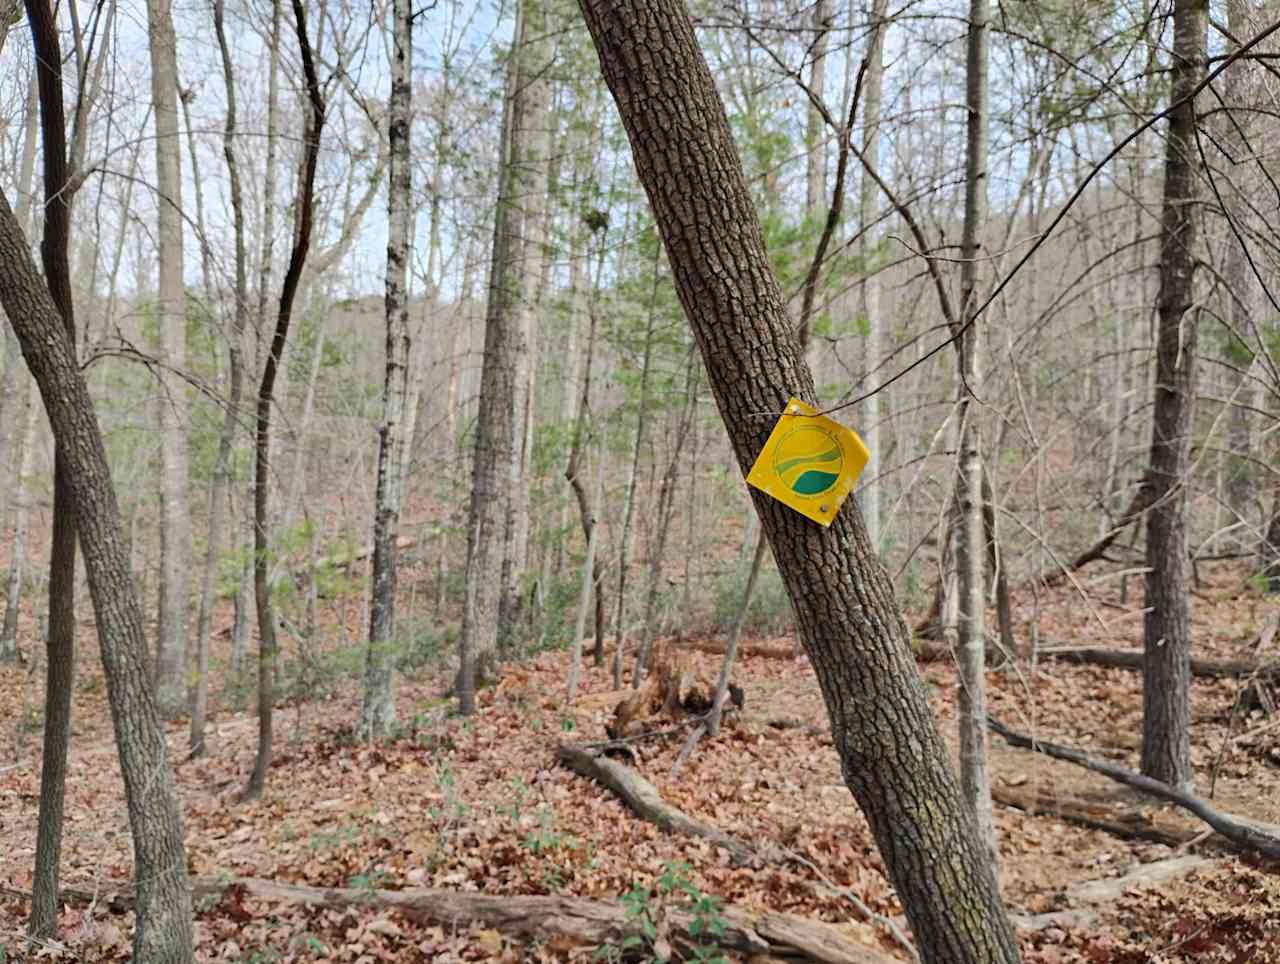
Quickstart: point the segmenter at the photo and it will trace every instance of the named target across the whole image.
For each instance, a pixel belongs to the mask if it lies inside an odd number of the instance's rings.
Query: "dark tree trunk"
[[[138,913],[133,945],[134,960],[142,962],[186,962],[194,959],[190,893],[180,811],[157,708],[153,697],[142,608],[134,587],[107,458],[89,394],[59,314],[32,261],[23,234],[6,199],[0,196],[0,302],[14,327],[28,365],[39,386],[57,443],[65,455],[64,467],[94,607],[134,846]]]
[[[1151,485],[1146,556],[1147,567],[1144,630],[1144,710],[1141,773],[1180,789],[1189,785],[1192,777],[1189,736],[1189,596],[1186,585],[1186,547],[1185,516],[1195,378],[1198,319],[1192,309],[1197,236],[1198,159],[1195,138],[1196,114],[1193,99],[1172,109],[1167,147],[1161,240],[1160,292],[1158,299],[1157,365],[1149,480]],[[1174,40],[1171,97],[1174,102],[1189,96],[1206,72],[1206,0],[1176,0],[1174,7]]]
[[[753,489],[752,495],[795,609],[800,636],[816,671],[826,701],[845,779],[868,819],[926,961],[1001,962],[1018,960],[1017,946],[973,818],[963,802],[907,644],[907,631],[886,573],[867,538],[862,518],[851,501],[828,529],[817,525]],[[716,399],[743,472],[751,465],[790,395],[814,398],[813,377],[799,354],[722,105],[683,4],[673,0],[582,0],[581,6],[630,139],[637,168],[667,248],[676,286],[703,355]]]
[[[298,194],[298,224],[290,260],[282,288],[276,325],[257,396],[255,443],[254,528],[254,588],[260,635],[258,686],[259,738],[255,764],[243,796],[248,800],[262,796],[273,751],[274,670],[277,644],[269,581],[269,490],[270,420],[275,382],[287,338],[293,305],[310,244],[314,212],[314,191],[319,152],[319,141],[325,118],[325,108],[306,30],[305,11],[301,0],[293,0],[296,30],[308,95],[308,115],[304,138],[303,175]]]
[[[34,940],[53,937],[57,924],[59,871],[64,812],[66,767],[69,741],[75,654],[75,614],[76,526],[65,447],[60,441],[55,448],[54,498],[49,575],[49,614],[47,642],[46,696],[41,785],[29,934]],[[36,54],[43,144],[45,223],[41,252],[47,287],[59,314],[74,358],[76,335],[67,249],[69,243],[71,196],[68,184],[60,48],[54,14],[47,0],[28,0],[26,5]]]

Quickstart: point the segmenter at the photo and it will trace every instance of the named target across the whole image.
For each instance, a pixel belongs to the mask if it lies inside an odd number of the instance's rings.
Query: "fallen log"
[[[1050,927],[1091,927],[1099,915],[1091,907],[1100,904],[1114,902],[1130,890],[1152,886],[1186,875],[1211,863],[1208,858],[1184,855],[1141,865],[1121,877],[1086,881],[1069,887],[1058,894],[1070,909],[1060,910],[1037,914],[1015,913],[1011,916],[1017,928],[1029,930],[1040,930]]]
[[[1115,649],[1066,645],[1041,646],[1037,651],[1037,658],[1069,661],[1096,666],[1142,672],[1144,659],[1143,651],[1135,649]],[[1209,660],[1192,658],[1190,662],[1190,672],[1195,677],[1213,679],[1228,679],[1255,676],[1264,681],[1280,681],[1280,661],[1232,660]],[[932,640],[918,639],[913,642],[913,651],[917,658],[927,662],[950,656],[954,648]]]
[[[752,644],[740,643],[737,652],[738,657],[790,660],[797,657],[799,650],[795,645],[778,645]],[[682,648],[712,655],[724,655],[727,650],[727,643],[719,640],[689,640],[678,645]]]
[[[640,817],[670,832],[679,832],[710,841],[726,849],[736,861],[752,864],[798,862],[821,876],[821,872],[811,861],[790,851],[774,847],[755,848],[715,828],[698,821],[666,802],[654,785],[632,768],[604,757],[584,747],[562,744],[557,751],[558,758],[576,772],[606,786]],[[894,921],[872,911],[853,893],[842,891],[862,916],[871,923],[884,928],[912,961],[917,960],[914,949]]]
[[[1012,746],[1031,750],[1078,765],[1183,808],[1201,819],[1226,841],[1240,849],[1273,858],[1280,858],[1280,827],[1262,824],[1223,813],[1198,797],[1109,762],[1089,755],[1077,749],[1035,739],[1013,731],[992,717],[988,716],[988,727]]]
[[[557,759],[580,775],[596,781],[610,790],[641,818],[653,823],[668,832],[680,833],[706,840],[726,850],[738,864],[753,866],[782,860],[780,854],[759,850],[733,836],[693,818],[665,801],[655,786],[633,768],[603,756],[597,751],[570,744],[561,744],[557,751]]]
[[[1105,667],[1142,671],[1144,656],[1141,650],[1122,650],[1092,647],[1054,646],[1039,649],[1039,657],[1078,662]],[[1280,662],[1260,662],[1253,660],[1234,660],[1218,661],[1192,658],[1190,662],[1191,675],[1202,678],[1223,679],[1257,676],[1264,679],[1280,678]]]
[[[448,926],[475,922],[525,940],[543,941],[566,936],[584,946],[619,945],[628,937],[646,938],[640,921],[631,919],[626,904],[563,896],[495,896],[435,888],[409,888],[397,891],[365,888],[324,888],[281,883],[255,878],[205,878],[194,881],[193,891],[198,905],[220,900],[230,892],[242,897],[342,910],[350,908],[392,910],[415,922]],[[848,937],[838,926],[775,912],[759,912],[732,905],[721,906],[719,913],[726,926],[720,935],[694,935],[695,914],[688,905],[672,904],[662,909],[671,940],[684,951],[712,942],[721,949],[745,955],[765,955],[788,961],[804,961],[819,964],[892,964],[893,959]],[[119,894],[109,904],[122,908],[132,904],[132,895]],[[62,898],[78,902],[91,894],[64,889]],[[6,888],[3,892],[30,899],[29,893]]]
[[[1198,831],[1185,827],[1158,814],[1144,814],[1114,811],[1103,805],[1073,798],[1062,798],[1045,789],[1029,790],[996,784],[992,788],[992,800],[998,804],[1016,809],[1033,816],[1049,816],[1071,824],[1101,831],[1121,839],[1152,842],[1174,847],[1190,843],[1201,835]]]

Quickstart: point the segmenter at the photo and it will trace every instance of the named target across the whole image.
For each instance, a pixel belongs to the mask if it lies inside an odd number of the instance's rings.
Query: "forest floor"
[[[249,712],[217,711],[207,757],[187,761],[185,724],[169,728],[193,874],[348,888],[446,887],[495,895],[567,894],[612,901],[667,874],[686,892],[830,922],[885,958],[906,960],[883,924],[902,915],[865,822],[842,781],[820,693],[805,659],[754,655],[749,644],[735,676],[746,692],[744,712],[730,716],[718,740],[702,740],[677,778],[669,775],[688,729],[636,744],[635,765],[675,807],[752,845],[785,851],[781,861],[741,867],[718,845],[663,831],[631,814],[608,790],[556,764],[559,743],[598,741],[619,696],[589,660],[577,705],[564,705],[568,653],[552,651],[507,668],[499,685],[483,691],[475,718],[450,716],[447,666],[400,683],[402,735],[386,745],[358,745],[349,738],[359,699],[352,683],[325,699],[290,703],[277,710],[276,756],[266,797],[253,803],[237,802],[254,758],[257,722]],[[1201,839],[1180,847],[1134,839],[998,804],[996,818],[1004,893],[1018,920],[1024,960],[1040,962],[1280,961],[1280,878],[1275,867]],[[484,926],[431,926],[377,906],[331,909],[259,898],[235,888],[197,902],[198,958],[211,961],[333,961],[592,960],[601,952],[568,940],[529,943]],[[62,917],[62,943],[41,955],[62,960],[127,961],[131,916],[108,900],[131,876],[130,839],[101,668],[86,644],[78,677],[63,859],[64,886],[101,895],[97,903],[70,902]],[[1136,768],[1141,726],[1140,674],[1045,660],[1035,668],[990,673],[992,712],[1011,726]],[[1280,719],[1231,714],[1238,683],[1197,679],[1193,685],[1193,753],[1198,791],[1229,813],[1280,824]],[[23,667],[4,667],[0,680],[0,878],[0,946],[18,947],[30,888],[39,783],[41,679]],[[1121,830],[1202,830],[1196,820],[1070,764],[1015,749],[993,737],[992,770],[997,795],[1113,822]],[[1041,643],[1134,647],[1141,635],[1140,585],[1121,603],[1119,581],[1090,569],[1090,602],[1066,585],[1039,599]],[[1192,618],[1196,657],[1239,660],[1277,604],[1247,586],[1240,567],[1204,567]],[[1080,884],[1117,878],[1185,853],[1204,860],[1152,886],[1090,897]],[[955,731],[956,683],[949,659],[921,665],[935,715],[948,736]],[[713,680],[721,657],[694,652],[689,657],[698,671]],[[1017,601],[1018,626],[1031,619],[1030,599]],[[788,651],[792,639],[750,641]]]

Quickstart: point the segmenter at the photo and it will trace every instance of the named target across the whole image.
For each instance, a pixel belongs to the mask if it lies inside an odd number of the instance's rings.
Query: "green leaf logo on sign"
[[[867,447],[855,433],[793,397],[779,418],[747,477],[748,483],[823,526],[829,525],[852,490],[869,457]]]

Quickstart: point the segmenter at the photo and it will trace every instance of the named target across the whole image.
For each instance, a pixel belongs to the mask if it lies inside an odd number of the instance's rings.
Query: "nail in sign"
[[[829,525],[852,490],[869,457],[869,451],[856,433],[828,417],[816,414],[818,410],[792,397],[747,476],[748,483],[823,526]]]

